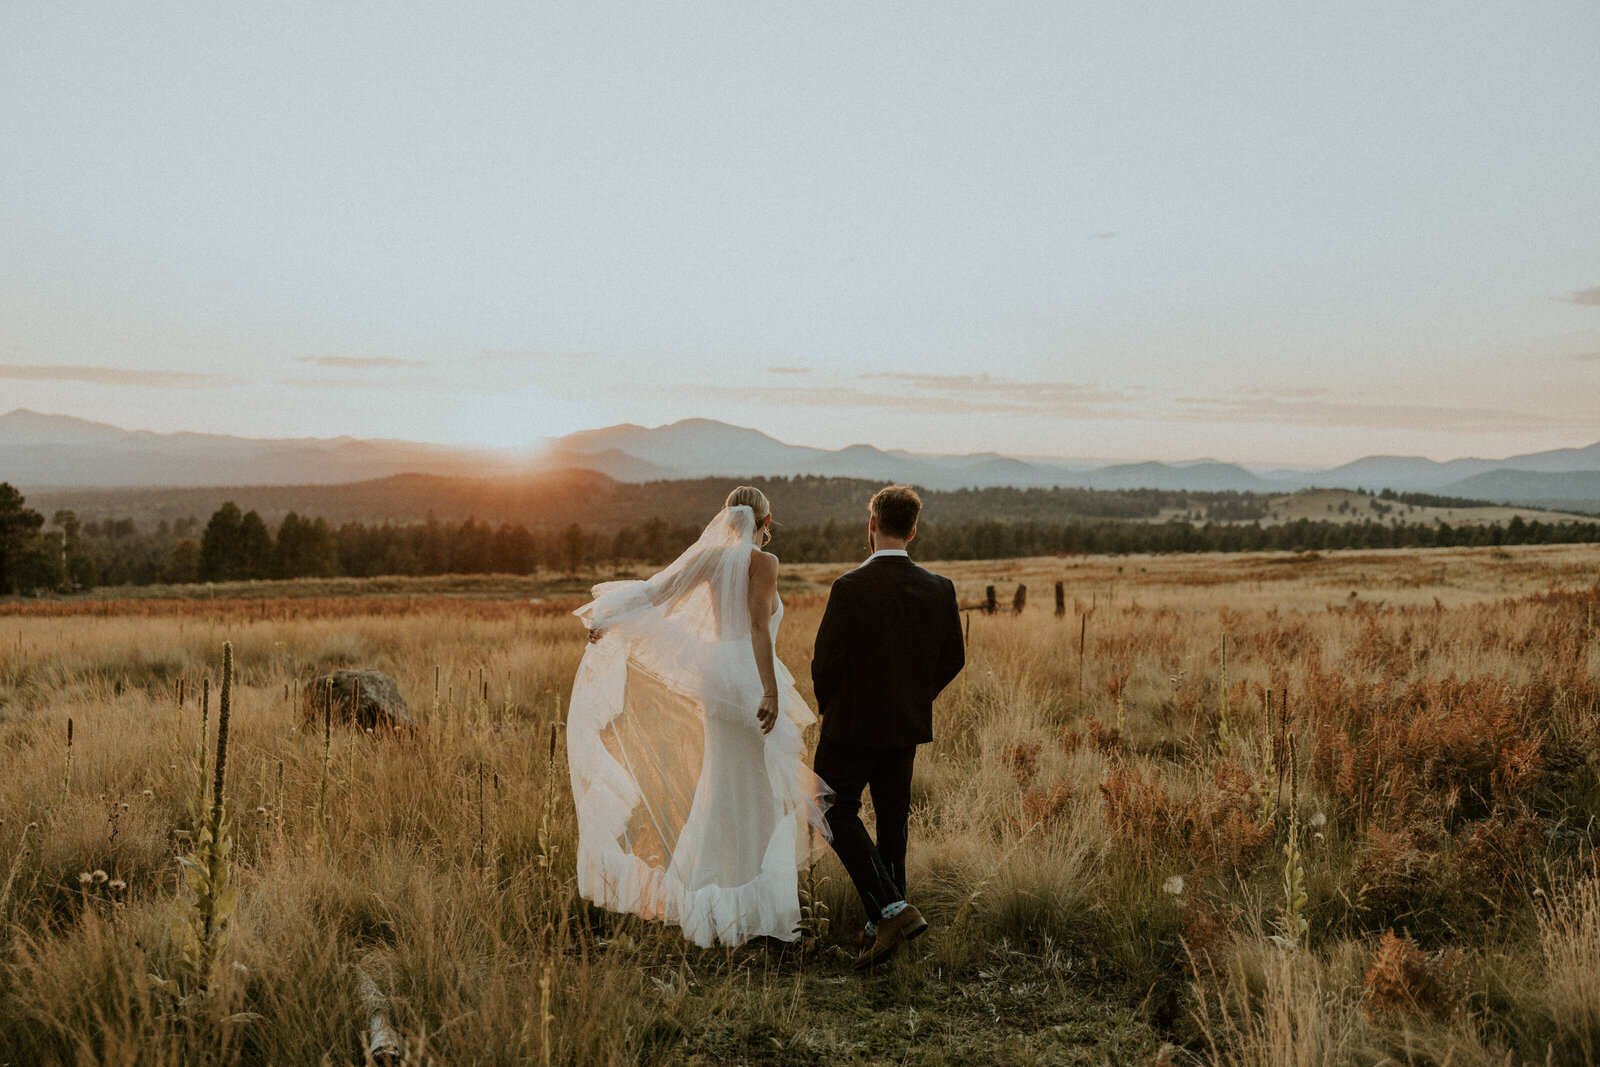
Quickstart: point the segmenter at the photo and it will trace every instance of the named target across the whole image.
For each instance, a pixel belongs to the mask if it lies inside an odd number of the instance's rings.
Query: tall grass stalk
[[[554,837],[552,819],[555,804],[556,752],[558,729],[556,722],[552,721],[550,727],[546,771],[546,784],[543,808],[536,838],[538,863],[543,882],[543,895],[547,909],[554,906],[554,898],[556,857],[560,847]]]
[[[325,698],[323,704],[323,736],[322,755],[316,809],[316,822],[319,827],[326,827],[326,807],[331,756],[331,720],[334,684],[332,678],[328,678],[325,687]]]
[[[60,793],[60,805],[64,808],[69,797],[73,760],[74,722],[72,718],[68,717],[66,727],[66,747],[64,767]]]
[[[1011,847],[1001,854],[994,864],[965,896],[948,925],[938,936],[938,954],[952,978],[969,959],[972,947],[968,938],[963,935],[964,928],[973,914],[979,901],[989,890],[1008,862],[1040,826],[1039,822],[1027,826]]]
[[[829,906],[821,895],[829,879],[825,876],[819,880],[816,869],[817,865],[814,861],[806,868],[799,888],[800,910],[801,916],[797,927],[807,939],[810,945],[815,945],[829,933],[831,923]]]
[[[1298,761],[1295,735],[1291,733],[1288,738],[1289,816],[1287,838],[1284,848],[1283,888],[1284,902],[1280,923],[1280,933],[1274,937],[1275,941],[1289,949],[1300,947],[1308,932],[1308,920],[1303,916],[1308,898],[1300,844],[1301,832],[1298,809]]]
[[[1573,1061],[1591,1064],[1600,1061],[1600,952],[1600,879],[1591,876],[1576,884],[1570,891],[1557,897],[1539,914],[1539,938],[1547,969],[1547,980],[1542,989],[1543,1011],[1559,1037],[1559,1043],[1573,1055]]]
[[[1090,611],[1085,611],[1080,617],[1080,633],[1078,645],[1078,665],[1077,680],[1078,696],[1081,701],[1084,690],[1084,678],[1086,663],[1086,641],[1087,623]]]
[[[4,933],[9,926],[13,890],[28,854],[27,845],[29,834],[39,826],[36,822],[30,822],[24,826],[20,834],[5,881],[0,887],[0,934]]]
[[[552,1044],[551,1025],[555,1020],[551,1009],[554,980],[555,952],[555,926],[547,922],[544,928],[541,971],[538,983],[539,1005],[540,1067],[548,1067],[552,1060]]]
[[[1225,629],[1220,636],[1219,654],[1221,699],[1220,700],[1220,714],[1217,735],[1218,750],[1225,756],[1231,752],[1233,745],[1233,729],[1231,719],[1231,698],[1228,681],[1228,641]]]
[[[216,985],[219,964],[227,946],[237,899],[237,891],[232,887],[228,857],[233,847],[226,816],[225,799],[228,741],[234,671],[232,642],[223,645],[223,662],[211,803],[197,832],[192,853],[180,858],[190,893],[187,910],[174,921],[173,932],[184,959],[189,980],[197,991],[208,991]]]
[[[190,833],[197,833],[207,807],[207,789],[209,784],[208,763],[208,742],[210,691],[209,675],[202,679],[201,715],[199,739],[196,751],[196,769],[195,790],[190,801],[190,807],[192,826]]]

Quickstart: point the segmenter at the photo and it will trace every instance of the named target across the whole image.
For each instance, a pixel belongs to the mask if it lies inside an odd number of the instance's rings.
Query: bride
[[[593,588],[594,599],[576,613],[591,633],[573,688],[568,715],[568,756],[579,831],[577,866],[580,894],[604,908],[676,924],[697,946],[736,945],[759,935],[793,941],[800,915],[796,874],[824,830],[825,787],[803,762],[802,728],[816,720],[773,648],[783,609],[776,590],[778,559],[760,548],[770,538],[771,508],[763,493],[748,485],[735,490],[695,544],[649,580],[604,583]]]

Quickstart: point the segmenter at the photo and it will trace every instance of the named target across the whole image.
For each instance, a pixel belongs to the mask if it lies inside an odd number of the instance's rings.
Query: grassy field
[[[669,929],[597,911],[574,897],[574,828],[559,726],[584,635],[570,611],[582,582],[265,584],[0,608],[0,1064],[361,1063],[373,1007],[382,1009],[408,1063],[871,1063],[1568,1064],[1600,1060],[1600,886],[1593,816],[1600,804],[1600,547],[1557,547],[1254,556],[1098,557],[949,564],[964,603],[1029,587],[1023,614],[970,617],[969,667],[936,706],[936,741],[919,754],[908,881],[934,931],[878,974],[858,978],[847,962],[861,910],[831,855],[804,882],[817,922],[801,942],[700,951]],[[301,728],[300,689],[318,670],[373,666],[398,678],[421,725],[413,739]],[[236,898],[185,874],[179,857],[205,857],[198,690],[210,679],[213,743],[225,641],[235,655],[226,774],[226,866]],[[803,683],[832,566],[787,569],[781,656]],[[227,941],[204,937],[204,909],[232,906]],[[1053,615],[1055,581],[1065,583],[1065,617]]]
[[[1358,521],[1368,520],[1417,524],[1437,524],[1443,522],[1455,526],[1477,524],[1505,524],[1518,517],[1528,522],[1558,523],[1591,516],[1532,508],[1488,504],[1468,507],[1442,507],[1408,504],[1397,500],[1385,501],[1372,494],[1339,489],[1309,489],[1293,494],[1272,498],[1270,502],[1271,517],[1262,521],[1263,525],[1292,522],[1301,519],[1313,521]]]
[[[1302,520],[1313,522],[1374,522],[1436,525],[1446,523],[1452,526],[1507,524],[1517,517],[1526,522],[1557,523],[1592,520],[1590,514],[1491,504],[1445,507],[1410,504],[1397,500],[1383,500],[1374,492],[1333,489],[1308,488],[1291,493],[1266,498],[1267,515],[1257,518],[1229,520],[1239,524],[1257,523],[1265,527],[1287,524]],[[1152,521],[1191,521],[1192,511],[1180,508],[1165,508]]]

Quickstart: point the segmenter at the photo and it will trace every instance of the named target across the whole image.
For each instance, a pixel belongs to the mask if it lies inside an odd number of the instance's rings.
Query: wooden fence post
[[[1057,618],[1064,617],[1066,613],[1064,581],[1057,581],[1055,584],[1055,614]]]

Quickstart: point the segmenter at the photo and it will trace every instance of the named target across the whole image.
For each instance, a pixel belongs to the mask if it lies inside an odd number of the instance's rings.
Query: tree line
[[[532,529],[522,524],[428,518],[421,523],[331,523],[289,512],[273,531],[258,513],[225,502],[202,527],[195,518],[166,522],[145,531],[129,518],[82,525],[71,511],[57,511],[48,523],[10,484],[0,483],[0,594],[105,586],[285,578],[398,575],[584,573],[598,564],[662,565],[696,540],[701,527],[656,518],[611,529],[570,524],[558,529]],[[1518,517],[1505,524],[1459,525],[1372,521],[1350,522],[1302,519],[1282,524],[1084,519],[1063,522],[978,520],[925,522],[918,531],[917,554],[926,559],[972,560],[1044,555],[1314,550],[1600,542],[1600,521],[1531,522]],[[775,526],[772,550],[789,562],[851,562],[866,555],[864,522],[826,521]]]

